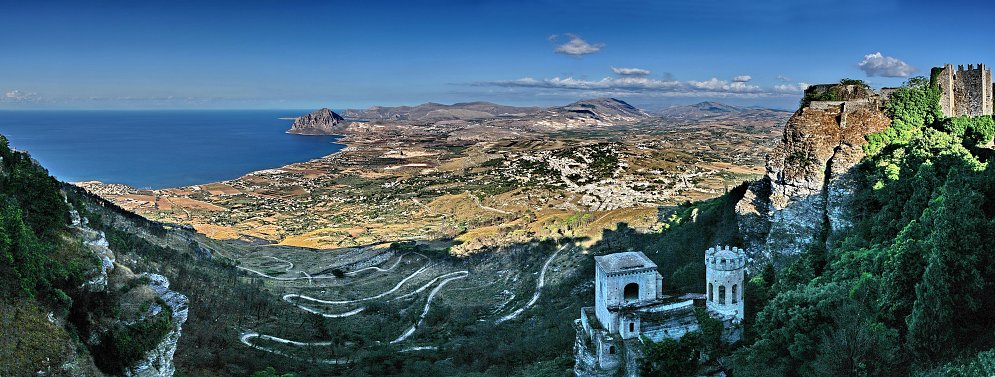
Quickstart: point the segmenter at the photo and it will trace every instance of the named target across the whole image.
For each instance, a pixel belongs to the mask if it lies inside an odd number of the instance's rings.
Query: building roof
[[[632,251],[628,252],[624,252],[609,254],[601,256],[595,256],[595,261],[597,266],[606,273],[617,273],[632,270],[649,268],[656,269],[657,265],[653,262],[642,252],[637,252]]]

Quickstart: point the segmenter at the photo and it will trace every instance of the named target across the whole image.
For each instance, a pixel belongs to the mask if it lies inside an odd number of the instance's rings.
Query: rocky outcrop
[[[306,135],[327,135],[336,134],[336,128],[343,123],[344,118],[327,108],[323,108],[306,115],[296,118],[288,133]]]
[[[90,292],[98,292],[103,291],[107,288],[108,280],[108,274],[114,269],[115,257],[114,253],[110,250],[108,242],[104,233],[90,228],[88,223],[88,219],[82,218],[75,209],[70,209],[70,215],[74,229],[77,231],[84,244],[100,259],[100,266],[84,284],[83,288]]]
[[[882,110],[882,102],[875,96],[865,94],[848,87],[841,87],[840,92],[845,93],[849,101],[815,101],[799,109],[787,123],[782,141],[767,158],[766,175],[759,181],[751,184],[747,193],[736,206],[740,233],[747,244],[747,251],[755,266],[771,261],[779,265],[779,257],[796,255],[815,242],[830,242],[842,231],[851,226],[848,210],[855,183],[851,172],[864,156],[862,147],[866,142],[865,135],[883,130],[889,126],[890,120]]]
[[[587,334],[580,324],[580,320],[575,320],[574,327],[576,332],[574,348],[574,375],[580,377],[611,377],[619,375],[619,368],[614,368],[606,370],[599,367],[597,356],[589,343],[590,341]]]
[[[96,293],[111,290],[126,292],[121,296],[129,296],[129,292],[136,290],[150,289],[159,300],[148,303],[148,308],[140,317],[133,320],[125,320],[102,318],[94,318],[91,331],[87,338],[87,343],[92,346],[98,345],[102,340],[102,333],[117,325],[130,325],[158,316],[166,309],[170,315],[171,329],[155,347],[147,352],[142,359],[124,371],[124,376],[149,377],[169,377],[175,373],[173,359],[182,330],[182,326],[188,318],[188,300],[186,296],[169,289],[169,282],[166,277],[156,274],[143,274],[139,276],[133,275],[127,267],[117,265],[115,254],[110,248],[104,232],[90,228],[88,219],[80,216],[74,208],[70,212],[73,228],[85,244],[101,261],[82,288],[87,292]],[[147,287],[125,288],[131,286],[133,281],[141,281],[142,277],[148,280]],[[63,368],[68,371],[80,366],[68,362]],[[119,302],[114,304],[120,308],[125,303]],[[168,308],[161,306],[160,302],[165,304]]]
[[[146,353],[145,357],[125,372],[125,376],[146,377],[169,377],[175,373],[175,366],[173,360],[179,338],[182,334],[182,325],[186,322],[188,315],[188,300],[186,296],[169,289],[169,280],[163,276],[156,274],[144,274],[149,280],[149,286],[163,302],[165,302],[172,314],[172,329],[156,347]],[[153,316],[165,309],[153,303],[149,310],[149,315]]]

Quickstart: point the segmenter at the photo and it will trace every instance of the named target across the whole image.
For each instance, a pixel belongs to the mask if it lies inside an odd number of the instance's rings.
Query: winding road
[[[412,335],[423,322],[429,311],[432,302],[439,291],[449,282],[455,280],[465,278],[470,274],[465,270],[442,275],[436,278],[435,280],[442,279],[436,287],[430,293],[427,299],[426,303],[417,323],[408,328],[404,333],[394,340],[389,343],[391,344],[395,344],[403,341]]]
[[[545,284],[544,279],[547,268],[560,251],[564,250],[568,245],[564,245],[557,249],[546,261],[542,267],[537,283],[536,290],[530,301],[527,302],[526,305],[505,316],[498,319],[494,322],[497,324],[516,318],[537,302],[541,295],[541,291]]]
[[[284,344],[298,346],[329,346],[334,344],[330,341],[320,342],[300,342],[254,332],[248,332],[240,335],[240,341],[247,346],[267,352],[277,354],[294,359],[301,360],[311,361],[312,359],[300,357],[267,347],[256,345],[250,342],[250,339],[257,338],[273,341]],[[335,365],[342,365],[352,363],[347,358],[338,358],[336,359],[315,359],[313,360],[321,363]]]
[[[320,299],[300,294],[293,293],[282,296],[283,300],[293,304],[295,304],[289,300],[292,298],[298,298],[309,301],[325,304],[348,304],[372,300],[381,298],[397,291],[408,281],[427,270],[432,265],[426,265],[400,281],[391,289],[374,296],[352,300],[339,300],[337,301]]]

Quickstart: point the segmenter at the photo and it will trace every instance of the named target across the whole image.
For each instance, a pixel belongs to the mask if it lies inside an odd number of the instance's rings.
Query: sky
[[[995,7],[980,1],[939,2],[888,0],[741,1],[737,0],[649,1],[532,0],[406,1],[298,1],[294,0],[224,1],[0,1],[0,23],[6,30],[0,38],[0,109],[262,109],[363,108],[374,105],[410,105],[428,102],[452,103],[482,100],[514,105],[560,105],[584,98],[616,97],[641,106],[659,107],[713,100],[734,104],[794,109],[805,85],[851,78],[865,80],[874,87],[898,86],[910,76],[927,75],[930,67],[945,64],[995,63],[995,34],[991,23]]]

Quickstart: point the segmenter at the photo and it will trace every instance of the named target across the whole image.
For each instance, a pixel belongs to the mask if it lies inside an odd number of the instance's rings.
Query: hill
[[[0,260],[0,357],[0,375],[69,375],[76,376],[133,373],[172,375],[174,368],[172,357],[187,315],[187,297],[169,289],[169,279],[154,273],[135,273],[117,258],[99,224],[99,218],[93,217],[79,201],[65,195],[59,183],[25,153],[11,150],[6,139],[0,136]]]
[[[663,117],[663,118],[681,121],[697,121],[709,119],[718,119],[734,117],[752,117],[775,116],[788,113],[780,110],[751,107],[739,107],[711,101],[706,101],[695,104],[675,106],[660,109],[652,111],[651,114]]]
[[[524,116],[537,112],[540,108],[532,107],[519,107],[500,105],[488,102],[470,102],[447,105],[429,102],[421,105],[392,107],[375,106],[365,109],[348,109],[343,112],[344,116],[351,120],[376,121],[397,121],[430,122],[449,120],[468,120],[485,119],[499,117]]]

